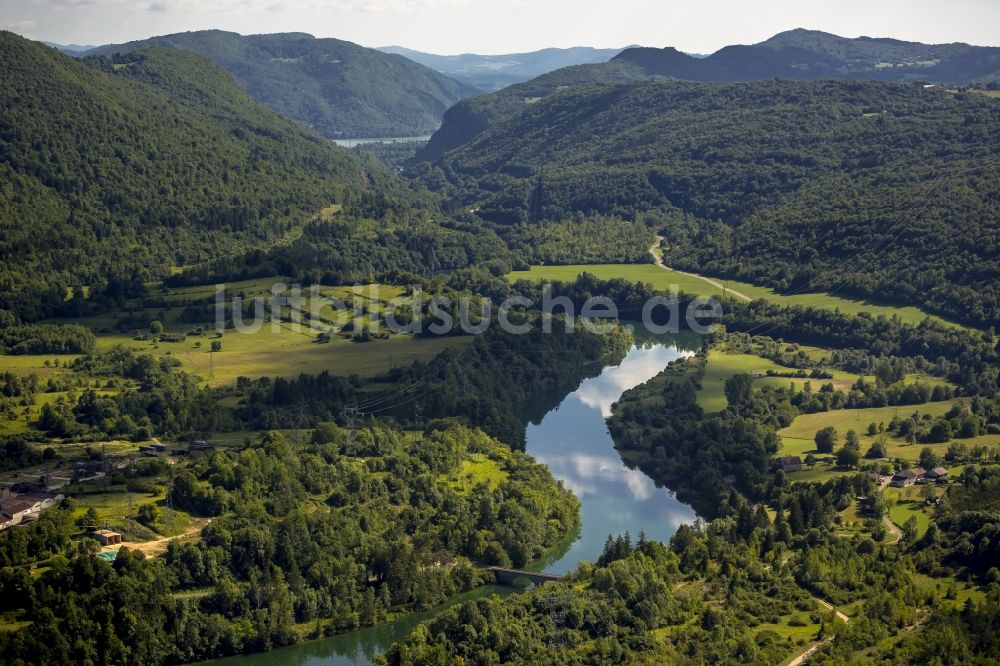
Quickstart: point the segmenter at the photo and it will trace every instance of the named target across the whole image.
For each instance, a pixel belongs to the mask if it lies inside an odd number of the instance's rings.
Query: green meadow
[[[754,380],[758,386],[783,387],[795,386],[800,391],[808,381],[815,391],[823,384],[832,383],[836,389],[849,390],[859,377],[848,373],[833,369],[826,369],[833,375],[833,379],[813,379],[767,376],[768,370],[777,373],[788,373],[796,370],[778,364],[770,360],[752,354],[732,353],[717,349],[710,350],[702,386],[698,393],[698,403],[708,413],[720,412],[728,405],[724,391],[725,381],[736,374],[762,375]]]
[[[939,319],[914,306],[891,306],[858,299],[851,299],[831,294],[817,293],[787,295],[777,293],[772,289],[744,282],[719,278],[705,278],[692,274],[682,273],[650,263],[646,264],[629,264],[557,265],[533,266],[527,270],[513,271],[506,276],[509,281],[525,280],[536,281],[572,281],[585,271],[603,280],[619,278],[631,281],[651,284],[656,289],[667,290],[674,286],[681,292],[702,296],[722,296],[722,291],[707,280],[727,284],[729,289],[753,299],[763,299],[780,305],[835,309],[847,314],[855,315],[864,312],[872,315],[897,316],[905,323],[917,324],[929,316]],[[947,322],[956,327],[962,326]]]
[[[888,457],[916,461],[922,448],[929,447],[940,456],[944,455],[949,443],[907,445],[904,438],[889,436],[887,432],[880,435],[867,435],[868,424],[888,424],[897,414],[901,419],[914,414],[937,416],[945,414],[958,399],[910,406],[839,410],[799,415],[790,426],[777,431],[782,440],[781,454],[786,455],[796,455],[817,454],[814,439],[816,431],[831,425],[837,430],[842,444],[848,430],[854,430],[859,438],[863,455],[879,436],[886,437]],[[979,444],[994,447],[1000,447],[1000,435],[984,435],[974,438],[953,440],[971,446]]]
[[[216,293],[215,284],[169,289],[158,282],[147,285],[152,295],[162,297],[165,306],[136,311],[133,303],[129,313],[119,312],[72,320],[60,320],[87,326],[97,334],[98,348],[104,350],[120,345],[143,353],[176,358],[185,370],[201,378],[205,385],[219,386],[232,384],[240,377],[295,377],[302,373],[329,372],[340,375],[372,376],[384,373],[394,367],[430,360],[446,348],[469,343],[466,337],[423,337],[392,333],[381,323],[376,331],[381,333],[362,342],[349,333],[337,333],[336,329],[350,321],[356,303],[367,315],[382,316],[394,305],[407,309],[409,300],[402,287],[387,285],[363,285],[319,288],[319,293],[328,299],[338,299],[346,305],[350,312],[340,313],[327,301],[318,311],[319,320],[311,321],[294,313],[289,306],[280,306],[281,320],[265,318],[262,326],[252,331],[225,330],[218,338],[213,324],[194,324],[182,321],[185,308],[192,304],[212,303]],[[287,290],[287,278],[276,276],[229,283],[225,284],[227,300],[237,296],[246,300],[291,295]],[[0,371],[9,370],[21,374],[37,374],[43,379],[58,372],[57,368],[44,366],[46,361],[52,364],[56,357],[50,356],[0,356]],[[164,339],[142,339],[131,325],[123,332],[118,325],[127,314],[144,316],[163,325],[164,333],[184,336],[183,341],[172,342]],[[60,366],[70,362],[76,357],[61,357]],[[213,353],[211,349],[216,342],[221,344],[221,350]],[[294,317],[299,323],[287,321]],[[149,334],[145,328],[138,332]]]

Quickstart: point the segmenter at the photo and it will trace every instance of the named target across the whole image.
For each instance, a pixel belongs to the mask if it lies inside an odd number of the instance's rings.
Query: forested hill
[[[330,146],[327,141],[254,103],[223,71],[199,55],[175,50],[140,51],[119,62],[100,60],[90,66],[47,47],[3,31],[0,35],[0,57],[5,67],[0,82],[0,257],[0,309],[13,310],[28,320],[49,315],[71,296],[95,299],[124,295],[148,280],[168,274],[171,267],[187,265],[263,246],[299,227],[316,209],[344,200],[347,193],[362,188],[361,167],[349,153]]]
[[[731,82],[775,79],[810,80],[843,78],[870,79],[897,82],[928,81],[944,83],[1000,83],[1000,48],[955,44],[933,45],[889,39],[858,38],[851,39],[817,31],[799,29],[780,33],[760,44],[728,46],[707,57],[695,57],[671,48],[628,48],[606,63],[580,65],[559,69],[491,94],[459,102],[446,113],[443,125],[419,155],[421,159],[432,160],[451,150],[472,140],[493,123],[521,110],[538,99],[572,86],[603,83],[621,83],[662,79],[714,82]]]
[[[244,36],[229,32],[210,30],[162,36],[124,44],[97,47],[84,55],[122,53],[155,46],[190,50],[207,57],[227,71],[256,101],[281,114],[314,128],[328,138],[415,136],[430,134],[439,126],[443,112],[454,102],[478,90],[398,55],[388,54],[337,39],[318,39],[304,33],[292,33]]]
[[[672,245],[668,260],[681,267],[753,279],[786,290],[831,290],[912,302],[985,327],[997,322],[1000,287],[998,224],[1000,219],[1000,144],[994,131],[1000,124],[1000,103],[975,93],[954,94],[918,86],[858,81],[793,82],[769,81],[743,84],[660,82],[573,87],[528,105],[432,165],[417,165],[414,170],[463,206],[478,206],[481,218],[503,223],[572,218],[579,213],[628,215],[651,210],[664,211],[663,227]],[[675,209],[688,215],[686,223],[678,221]]]
[[[863,37],[852,39],[818,31],[798,29],[781,33],[759,44],[728,46],[705,58],[692,57],[670,48],[662,49],[639,48],[627,50],[615,58],[639,65],[648,74],[695,81],[738,81],[774,78],[807,80],[846,77],[899,82],[926,81],[955,84],[1000,81],[1000,48],[973,46],[961,43],[932,45],[893,39]]]

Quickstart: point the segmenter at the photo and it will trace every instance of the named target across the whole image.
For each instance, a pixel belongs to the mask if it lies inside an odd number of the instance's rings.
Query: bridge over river
[[[483,567],[484,570],[493,572],[498,583],[503,584],[512,584],[517,578],[526,578],[532,583],[537,586],[547,582],[552,582],[562,580],[563,576],[559,575],[536,572],[493,566]]]

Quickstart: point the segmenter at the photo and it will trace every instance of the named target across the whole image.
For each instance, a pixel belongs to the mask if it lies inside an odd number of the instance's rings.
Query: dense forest
[[[420,162],[410,172],[460,206],[478,208],[479,218],[502,224],[564,220],[580,214],[654,217],[666,240],[665,260],[670,266],[767,284],[783,292],[829,291],[917,305],[984,328],[998,321],[1000,297],[996,292],[997,144],[989,130],[1000,121],[1000,104],[976,94],[861,81],[769,81],[744,84],[648,83],[572,87],[528,105],[433,162]]]
[[[504,87],[490,94],[461,100],[445,113],[445,121],[420,154],[423,159],[436,160],[448,151],[470,142],[489,127],[520,112],[528,105],[570,87],[599,84],[619,84],[655,80],[718,82],[782,80],[867,79],[901,82],[978,83],[994,88],[1000,83],[1000,48],[973,46],[959,43],[934,45],[866,37],[852,39],[814,30],[796,29],[780,33],[758,44],[727,46],[708,56],[701,57],[681,52],[672,47],[660,48],[629,47],[606,62],[567,66],[541,73],[529,80]]]
[[[407,610],[427,608],[486,579],[474,564],[523,565],[568,532],[577,523],[578,502],[539,465],[482,434],[456,425],[436,424],[415,437],[380,425],[348,432],[334,428],[317,429],[310,442],[296,444],[273,432],[238,451],[216,452],[173,471],[170,486],[173,505],[202,517],[214,517],[197,544],[173,542],[164,558],[153,560],[123,548],[113,563],[94,557],[98,543],[86,538],[73,544],[68,538],[77,532],[69,506],[52,510],[30,528],[0,534],[0,561],[6,564],[51,553],[45,572],[35,578],[24,568],[0,568],[0,611],[22,613],[30,628],[0,632],[0,659],[6,664],[179,663],[290,644],[298,640],[373,625]],[[469,479],[461,473],[468,461],[492,470],[488,477]],[[151,525],[171,519],[154,509],[143,514]]]
[[[1,33],[0,47],[7,75],[2,80],[0,123],[2,190],[0,197],[0,247],[6,260],[0,279],[0,307],[32,320],[97,299],[117,299],[136,294],[144,282],[168,274],[172,266],[183,266],[273,243],[291,233],[319,208],[344,201],[346,191],[361,189],[361,166],[345,151],[334,150],[319,137],[252,103],[226,74],[201,57],[182,51],[156,50],[134,53],[128,62],[99,62],[92,68],[58,52],[9,33]]]
[[[942,664],[989,663],[996,650],[996,587],[979,602],[969,600],[960,611],[918,584],[917,571],[927,572],[920,555],[930,539],[939,555],[961,554],[962,545],[930,534],[901,546],[879,542],[867,532],[842,534],[838,529],[837,512],[857,495],[872,491],[869,482],[862,475],[833,482],[776,487],[768,502],[752,507],[732,493],[717,520],[679,528],[668,546],[627,535],[610,536],[599,562],[582,566],[564,582],[548,584],[516,598],[473,601],[450,610],[412,633],[385,656],[385,664],[508,663],[520,664],[593,663],[783,663],[793,649],[789,637],[776,626],[782,617],[796,626],[819,625],[819,652],[810,660],[819,663],[850,663],[859,650],[869,649],[889,663],[912,663],[923,656]],[[815,599],[857,609],[839,618]],[[947,509],[948,520],[968,520],[967,514]],[[971,575],[984,575],[987,569],[972,568]],[[929,620],[925,616],[928,606],[936,609]],[[926,630],[911,631],[926,620]],[[968,492],[955,485],[955,496]]]
[[[124,44],[102,46],[86,52],[84,56],[118,54],[155,47],[188,50],[206,57],[230,74],[255,101],[330,138],[410,137],[428,135],[438,128],[443,112],[459,99],[476,93],[477,89],[448,77],[406,58],[333,38],[319,38],[303,33],[244,35],[218,30],[206,30],[159,36]]]

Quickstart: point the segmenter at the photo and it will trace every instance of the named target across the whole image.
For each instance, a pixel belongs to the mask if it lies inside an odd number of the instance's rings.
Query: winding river
[[[614,448],[605,424],[612,405],[625,391],[651,379],[671,361],[692,353],[696,341],[686,337],[666,336],[639,341],[619,365],[605,367],[598,376],[587,379],[538,422],[527,426],[526,451],[544,464],[575,493],[581,503],[581,526],[543,560],[527,568],[559,574],[571,571],[583,560],[596,561],[608,536],[630,532],[633,537],[643,530],[649,539],[667,541],[680,524],[695,520],[695,510],[677,500],[667,489],[660,487],[638,470],[627,468]],[[430,619],[454,604],[492,594],[504,596],[520,592],[518,588],[486,585],[427,612],[414,614],[392,623],[264,653],[229,658],[209,663],[228,666],[273,666],[291,664],[298,666],[344,666],[369,663],[396,641],[401,640],[420,622]]]

